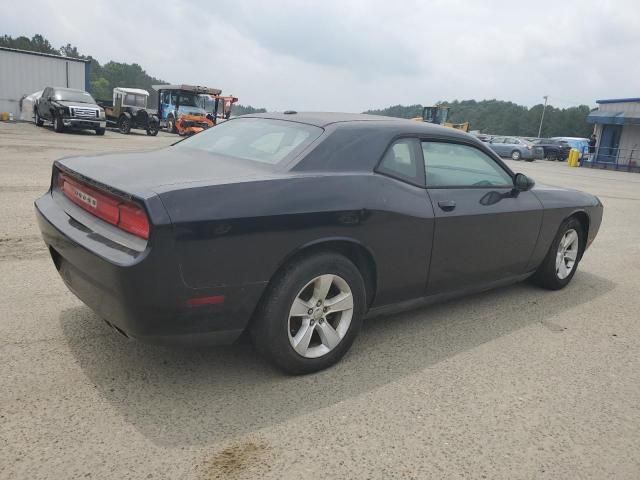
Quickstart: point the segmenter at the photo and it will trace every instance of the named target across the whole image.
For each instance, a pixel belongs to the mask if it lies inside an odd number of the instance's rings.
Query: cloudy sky
[[[327,0],[319,1],[267,0],[191,1],[157,2],[116,0],[70,1],[27,0],[3,4],[0,31],[13,36],[41,33],[57,47],[69,42],[104,63],[110,60],[139,63],[149,74],[170,82],[209,85],[239,97],[241,103],[273,109],[357,111],[397,104],[432,103],[438,100],[498,98],[532,106],[548,94],[550,103],[557,106],[593,105],[596,98],[640,97],[640,0],[539,0],[535,1],[499,0]]]

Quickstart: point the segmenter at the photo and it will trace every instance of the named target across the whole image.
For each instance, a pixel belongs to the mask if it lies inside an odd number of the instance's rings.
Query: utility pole
[[[542,97],[545,99],[543,100],[545,100],[542,114],[540,122],[538,134],[538,138],[542,137],[541,136],[541,133],[544,117],[547,104],[548,96],[546,95]]]

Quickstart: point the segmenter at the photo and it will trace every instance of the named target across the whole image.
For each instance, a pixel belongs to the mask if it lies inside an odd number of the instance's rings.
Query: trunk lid
[[[202,151],[183,148],[168,148],[152,151],[75,157],[63,159],[56,162],[62,170],[67,170],[94,183],[142,198],[146,198],[162,192],[178,189],[187,184],[198,182],[210,184],[236,183],[278,177],[282,176],[267,166],[262,166],[254,162],[220,156]]]

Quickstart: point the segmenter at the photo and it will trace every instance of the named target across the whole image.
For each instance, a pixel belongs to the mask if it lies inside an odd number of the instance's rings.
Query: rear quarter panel
[[[377,291],[375,304],[380,305],[422,296],[425,287],[433,232],[433,211],[425,190],[381,175],[366,174],[315,174],[268,180],[189,188],[162,193],[161,198],[173,222],[184,283],[194,288],[267,283],[290,256],[309,245],[335,240],[349,241],[363,246],[375,258]]]

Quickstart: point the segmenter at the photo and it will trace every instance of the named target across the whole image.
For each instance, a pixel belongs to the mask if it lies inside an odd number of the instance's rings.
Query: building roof
[[[636,98],[632,98],[610,99],[606,99],[596,100],[597,105],[598,104],[606,104],[619,103],[623,103],[640,102],[640,97]]]
[[[89,63],[91,60],[64,56],[32,51],[17,49],[6,47],[0,47],[0,51],[7,51],[21,54],[25,54],[46,57],[55,58],[69,61],[73,61],[85,63]]]
[[[616,112],[596,110],[590,112],[586,120],[588,123],[597,124],[620,125],[640,125],[640,112]]]

